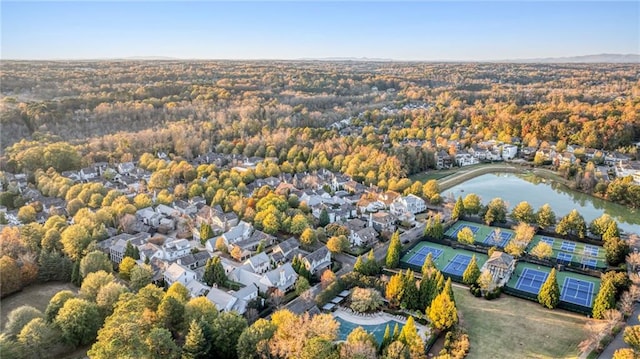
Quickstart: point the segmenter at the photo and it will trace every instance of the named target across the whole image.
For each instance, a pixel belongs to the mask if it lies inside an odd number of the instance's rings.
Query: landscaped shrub
[[[355,287],[351,295],[351,307],[354,311],[362,313],[372,311],[376,311],[381,307],[383,303],[383,299],[379,291],[375,289],[369,288],[365,288]]]
[[[499,297],[501,293],[501,288],[499,287],[491,291],[486,293],[485,295],[485,299],[487,300],[491,300]]]

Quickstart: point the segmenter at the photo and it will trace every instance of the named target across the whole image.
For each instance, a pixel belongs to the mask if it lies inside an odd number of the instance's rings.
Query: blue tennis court
[[[570,252],[574,252],[576,245],[576,243],[575,242],[571,242],[563,241],[560,249],[563,251]]]
[[[460,276],[462,276],[472,258],[471,256],[461,254],[457,254],[447,265],[443,270],[443,272]]]
[[[506,232],[500,232],[500,237],[496,239],[496,232],[492,232],[485,238],[483,242],[486,244],[492,245],[496,245],[504,248],[511,238],[513,234]]]
[[[537,295],[539,292],[541,287],[547,278],[548,277],[548,273],[529,268],[525,268],[521,274],[517,282],[515,287],[520,290],[535,294]]]
[[[429,253],[431,253],[434,261],[444,252],[440,249],[427,246],[422,246],[424,247],[419,248],[417,252],[410,258],[408,259],[407,263],[417,266],[422,266],[425,260]]]
[[[567,302],[587,307],[591,307],[591,302],[593,295],[593,289],[594,285],[592,282],[584,281],[574,278],[568,277],[564,279],[564,283],[562,287],[561,300]]]
[[[596,257],[598,256],[599,252],[599,248],[596,246],[589,245],[585,245],[584,248],[584,254],[589,256]]]
[[[574,255],[562,252],[559,252],[557,255],[557,260],[559,263],[568,264],[572,261]]]
[[[457,238],[457,235],[459,231],[466,227],[470,229],[471,229],[472,233],[475,234],[480,230],[480,227],[474,226],[475,225],[464,224],[460,224],[451,235],[452,238]]]
[[[598,263],[597,259],[593,258],[583,258],[582,261],[582,263],[585,267],[593,269],[597,269],[597,263]]]
[[[553,247],[555,241],[554,238],[548,237],[543,236],[540,241],[546,243],[551,246]]]

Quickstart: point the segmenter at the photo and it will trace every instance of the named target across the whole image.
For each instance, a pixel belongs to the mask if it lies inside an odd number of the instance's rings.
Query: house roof
[[[224,291],[214,287],[210,289],[210,290],[206,297],[210,301],[215,304],[218,310],[231,309],[235,303],[239,299]]]
[[[378,234],[373,228],[369,227],[360,230],[356,232],[359,237],[364,241],[370,241],[376,238]]]
[[[258,267],[266,263],[270,263],[269,257],[263,252],[261,252],[251,257],[245,261],[245,264],[249,264],[254,268]]]
[[[179,278],[185,273],[190,271],[190,270],[181,265],[180,265],[176,263],[172,263],[164,272],[165,276],[166,277],[174,281],[175,281]]]
[[[322,246],[313,252],[307,255],[305,258],[310,262],[316,261],[320,261],[324,259],[329,251],[327,247],[326,246]]]
[[[514,257],[510,255],[500,251],[494,251],[491,256],[487,261],[487,265],[490,265],[496,267],[508,268],[514,260]]]

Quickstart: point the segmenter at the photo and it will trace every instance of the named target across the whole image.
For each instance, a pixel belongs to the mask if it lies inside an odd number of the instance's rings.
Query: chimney
[[[373,213],[370,213],[369,216],[368,226],[371,227],[373,227]]]
[[[285,273],[284,269],[281,269],[280,272],[280,283],[279,283],[280,285],[284,285],[286,281]]]

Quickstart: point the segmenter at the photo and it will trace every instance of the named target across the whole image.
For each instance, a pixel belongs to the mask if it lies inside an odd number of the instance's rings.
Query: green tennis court
[[[559,263],[566,264],[574,263],[577,266],[581,266],[585,268],[596,269],[602,269],[607,268],[605,251],[602,246],[593,245],[547,236],[535,235],[533,239],[527,248],[527,252],[531,251],[539,242],[544,242],[552,246],[553,251],[552,258],[556,259]]]
[[[442,272],[446,276],[447,274],[457,276],[461,276],[459,269],[462,258],[471,258],[474,254],[479,268],[483,265],[488,258],[488,255],[460,249],[455,249],[447,246],[425,241],[419,243],[408,252],[403,255],[401,262],[416,270],[420,270],[426,258],[425,253],[438,253],[438,256],[433,256],[436,268]]]
[[[514,231],[505,228],[493,227],[482,224],[460,220],[451,226],[444,234],[453,240],[457,240],[457,233],[465,227],[467,227],[473,231],[476,244],[477,243],[482,243],[490,246],[494,246],[504,248],[515,235]]]

